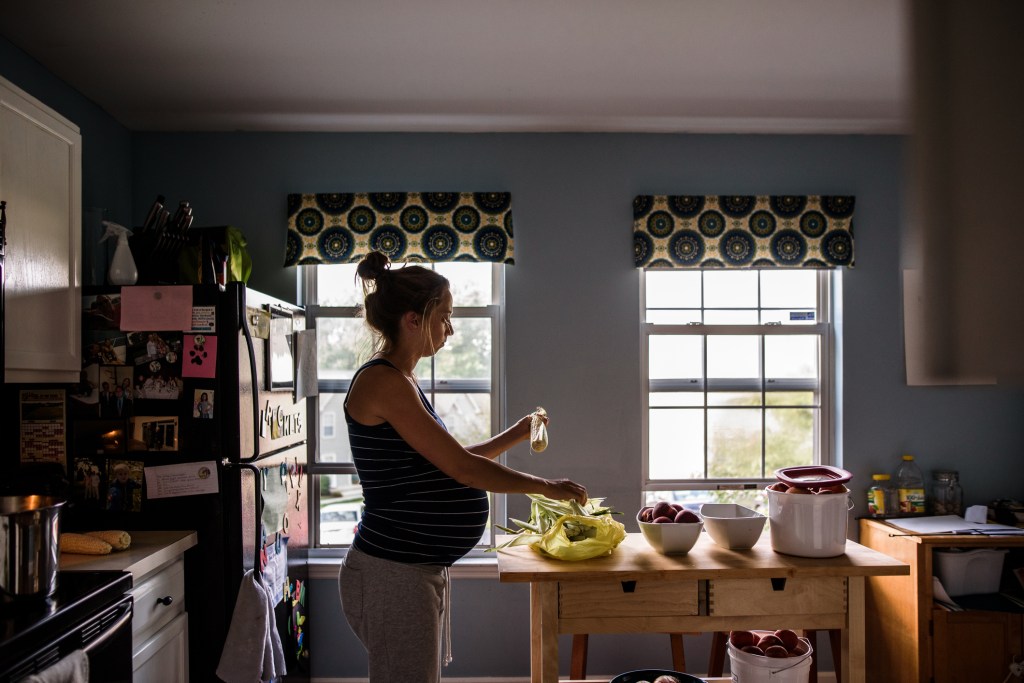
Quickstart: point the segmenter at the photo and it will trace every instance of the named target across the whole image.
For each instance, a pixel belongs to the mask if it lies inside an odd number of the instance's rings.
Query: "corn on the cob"
[[[111,545],[102,539],[83,534],[73,533],[60,533],[60,551],[75,554],[104,555],[110,553],[112,549]]]
[[[116,551],[124,550],[129,548],[131,543],[131,537],[127,532],[119,530],[105,530],[101,531],[92,531],[86,532],[86,535],[100,539],[111,545],[112,549]]]
[[[548,445],[548,439],[546,426],[543,419],[547,414],[543,407],[538,407],[531,417],[531,450],[538,453],[544,451]]]

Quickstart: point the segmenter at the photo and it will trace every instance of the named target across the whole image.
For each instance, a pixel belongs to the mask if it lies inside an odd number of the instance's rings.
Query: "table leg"
[[[842,678],[843,683],[865,683],[866,677],[865,594],[865,577],[848,577],[847,625],[842,634],[841,662]]]
[[[531,683],[558,683],[558,599],[557,582],[532,582],[531,587]]]

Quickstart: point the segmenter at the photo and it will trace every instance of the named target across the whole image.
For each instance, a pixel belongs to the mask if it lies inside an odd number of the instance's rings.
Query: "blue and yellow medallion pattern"
[[[321,264],[356,263],[372,250],[381,251],[397,262],[475,261],[514,264],[511,195],[506,192],[419,192],[289,194],[285,266]]]
[[[830,268],[854,265],[853,218],[855,196],[708,196],[638,195],[634,200],[634,263],[639,268],[764,268],[783,267]]]

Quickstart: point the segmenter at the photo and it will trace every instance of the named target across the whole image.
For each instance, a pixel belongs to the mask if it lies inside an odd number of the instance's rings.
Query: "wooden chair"
[[[570,680],[584,680],[586,675],[589,634],[574,634],[572,642],[572,653],[570,667]],[[683,633],[669,633],[673,670],[682,672],[686,671],[685,653],[682,639]]]

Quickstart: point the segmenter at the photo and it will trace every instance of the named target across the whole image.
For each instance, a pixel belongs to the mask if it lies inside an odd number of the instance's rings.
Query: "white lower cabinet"
[[[181,557],[136,582],[132,590],[134,609],[132,624],[134,681],[139,682],[151,681],[163,683],[188,683],[187,631],[187,614],[184,608],[185,600],[184,561]]]
[[[189,680],[188,659],[188,628],[187,613],[181,613],[172,619],[167,625],[152,636],[139,644],[133,644],[133,683],[159,683],[176,682],[185,683]]]

